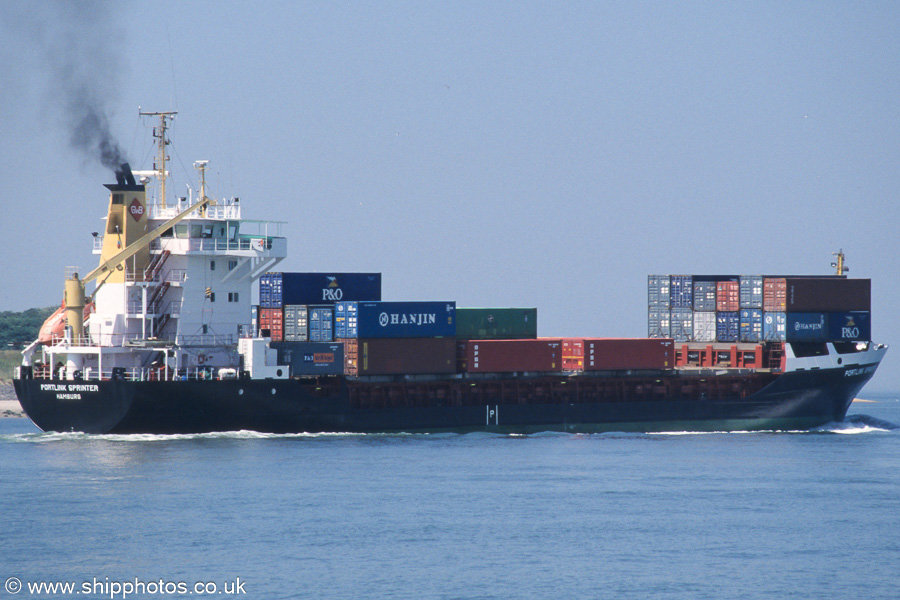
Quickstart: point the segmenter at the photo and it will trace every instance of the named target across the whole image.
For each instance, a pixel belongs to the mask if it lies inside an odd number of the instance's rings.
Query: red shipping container
[[[542,338],[536,339],[502,340],[467,340],[465,368],[468,373],[499,372],[558,372],[562,370],[562,338]]]
[[[785,278],[765,278],[763,284],[763,310],[771,312],[785,312],[786,300],[786,292],[787,286]]]
[[[562,360],[563,370],[570,371],[578,371],[583,370],[584,348],[584,341],[581,339],[564,339],[562,343]]]
[[[259,326],[260,330],[269,330],[272,341],[283,341],[283,308],[259,308]]]
[[[375,339],[345,340],[346,372],[352,375],[429,374],[456,373],[456,362],[457,342],[455,338],[379,338]],[[353,366],[350,361],[356,361]]]
[[[740,284],[736,281],[725,281],[717,283],[716,304],[716,310],[720,312],[735,312],[740,310]]]
[[[584,367],[585,371],[608,370],[665,369],[674,367],[675,346],[672,338],[599,338],[599,339],[584,339]]]

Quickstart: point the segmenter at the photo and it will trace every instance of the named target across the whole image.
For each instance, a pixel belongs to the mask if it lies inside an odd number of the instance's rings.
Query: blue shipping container
[[[828,325],[828,315],[824,313],[787,313],[786,318],[786,341],[817,342],[826,342],[829,330]]]
[[[308,306],[308,330],[309,341],[314,342],[329,342],[333,340],[333,306]]]
[[[740,331],[740,342],[758,342],[762,340],[763,332],[763,324],[762,311],[757,309],[744,309],[740,311],[740,321],[739,325]]]
[[[456,337],[455,302],[359,302],[357,316],[358,338],[411,338],[434,337]]]
[[[259,293],[260,307],[265,308],[282,308],[282,273],[276,272],[269,272],[262,275],[259,280]]]
[[[716,308],[716,303],[717,283],[713,281],[695,281],[693,285],[693,307],[696,312],[715,312]]]
[[[693,308],[693,285],[692,276],[688,275],[674,275],[670,277],[670,304],[673,309],[680,308]]]
[[[671,338],[670,315],[669,309],[657,309],[650,307],[648,314],[648,337],[653,338]]]
[[[334,339],[354,338],[358,337],[358,302],[339,302],[334,305]]]
[[[738,312],[717,312],[716,338],[720,342],[737,342],[739,337],[739,326],[740,320]]]
[[[381,301],[381,273],[301,273],[283,272],[282,277],[282,298],[284,304],[311,305],[331,304],[342,301]]]
[[[661,309],[670,307],[670,280],[668,275],[648,275],[648,307],[655,308]]]
[[[871,341],[871,326],[870,313],[866,312],[856,311],[857,312],[831,313],[828,316],[829,341]]]
[[[786,339],[786,314],[783,312],[765,312],[763,316],[763,340],[767,342],[784,342]]]
[[[741,276],[739,285],[740,305],[741,309],[763,308],[763,276]]]
[[[271,347],[277,351],[278,364],[285,365],[290,365],[291,375],[339,375],[344,373],[344,343],[302,342],[272,342]]]

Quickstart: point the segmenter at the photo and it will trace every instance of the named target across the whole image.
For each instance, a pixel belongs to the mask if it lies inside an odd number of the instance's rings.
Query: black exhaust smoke
[[[88,160],[97,161],[115,173],[127,159],[114,134],[109,117],[119,95],[121,74],[127,71],[121,48],[126,46],[120,3],[91,0],[80,0],[76,2],[61,1],[30,3],[0,2],[0,21],[16,24],[15,33],[21,37],[14,42],[24,46],[27,52],[42,56],[46,69],[37,75],[45,75],[49,105],[57,109],[72,146]]]
[[[117,184],[121,186],[135,186],[136,182],[132,171],[128,162],[123,162],[115,172]]]

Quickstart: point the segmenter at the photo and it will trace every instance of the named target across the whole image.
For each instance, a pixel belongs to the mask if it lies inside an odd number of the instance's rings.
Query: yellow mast
[[[836,257],[836,261],[831,263],[831,266],[835,268],[837,275],[841,276],[848,272],[849,268],[844,266],[844,262],[845,256],[841,248],[837,253],[832,254]]]
[[[160,204],[162,208],[166,208],[166,163],[168,159],[166,152],[166,147],[170,142],[166,136],[167,124],[167,120],[173,120],[178,111],[158,112],[147,112],[139,111],[140,116],[159,116],[159,125],[153,129],[153,135],[158,141],[158,158],[154,165],[160,184]]]

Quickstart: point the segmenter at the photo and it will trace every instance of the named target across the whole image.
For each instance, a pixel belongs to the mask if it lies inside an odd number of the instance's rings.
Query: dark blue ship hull
[[[746,372],[729,375],[672,371],[639,374],[480,378],[450,378],[419,381],[395,380],[366,381],[341,377],[278,380],[156,381],[133,382],[122,379],[89,383],[32,379],[15,379],[16,392],[26,413],[41,430],[98,433],[145,433],[166,434],[245,430],[276,433],[325,432],[463,432],[478,431],[520,433],[548,431],[577,432],[632,431],[638,432],[808,429],[843,419],[854,397],[875,372],[876,365],[794,372],[782,374]]]

